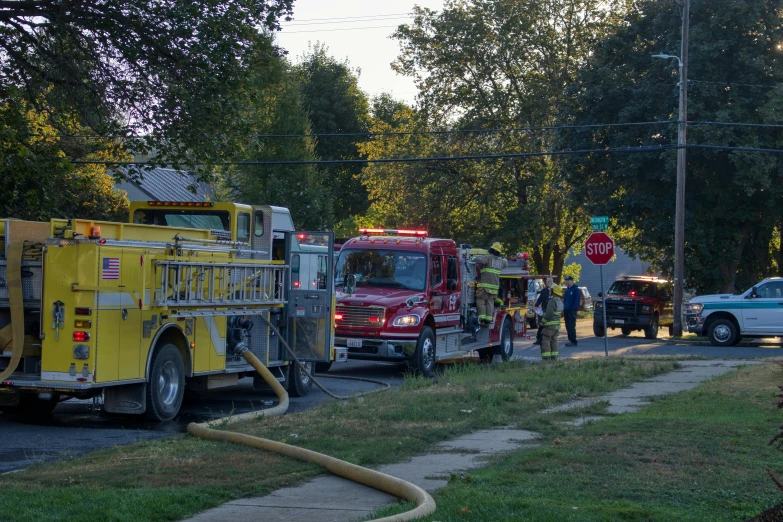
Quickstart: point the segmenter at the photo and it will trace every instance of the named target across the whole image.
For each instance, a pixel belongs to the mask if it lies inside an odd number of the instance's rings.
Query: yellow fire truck
[[[347,359],[345,350],[334,350],[333,235],[326,232],[296,232],[287,208],[223,203],[132,202],[129,223],[55,219],[48,223],[0,220],[0,405],[0,411],[38,414],[51,412],[60,399],[102,397],[105,412],[146,415],[157,420],[171,420],[179,411],[186,386],[203,390],[235,385],[241,377],[256,376],[256,371],[236,352],[248,348],[284,383],[292,396],[306,395],[312,383],[303,371],[291,367],[290,358],[269,325],[275,325],[305,366]]]

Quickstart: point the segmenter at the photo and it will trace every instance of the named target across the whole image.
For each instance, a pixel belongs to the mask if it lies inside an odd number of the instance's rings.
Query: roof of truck
[[[369,236],[365,235],[352,238],[348,240],[342,245],[341,249],[358,248],[392,248],[410,250],[429,250],[436,247],[443,248],[452,248],[456,249],[456,243],[450,239],[445,239],[425,237],[397,236]]]

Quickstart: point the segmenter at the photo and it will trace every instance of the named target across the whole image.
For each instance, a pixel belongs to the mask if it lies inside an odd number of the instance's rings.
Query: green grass
[[[777,432],[781,416],[775,405],[776,386],[783,380],[783,373],[777,364],[747,367],[683,393],[658,399],[638,413],[611,417],[581,429],[566,428],[554,422],[569,416],[561,413],[558,418],[537,415],[529,418],[519,426],[540,431],[546,441],[540,448],[512,453],[436,492],[437,513],[425,520],[435,521],[467,520],[539,521],[562,520],[585,521],[665,521],[744,520],[782,501],[783,497],[766,475],[765,468],[769,467],[779,475],[783,474],[783,458],[767,444]],[[595,413],[600,407],[592,406],[589,411],[571,413],[572,417]],[[388,514],[403,509],[393,506],[381,513]]]
[[[490,365],[451,366],[435,379],[409,377],[399,389],[345,402],[332,402],[302,413],[232,425],[229,429],[305,447],[365,466],[376,466],[426,452],[434,443],[478,429],[518,423],[543,408],[580,397],[595,396],[677,367],[678,363],[666,359],[601,359],[530,365],[519,362]],[[294,484],[324,472],[317,466],[233,444],[183,437],[119,447],[52,463],[34,465],[23,472],[0,476],[0,512],[9,520],[21,521],[138,520],[178,520],[235,498],[265,495],[280,487]]]

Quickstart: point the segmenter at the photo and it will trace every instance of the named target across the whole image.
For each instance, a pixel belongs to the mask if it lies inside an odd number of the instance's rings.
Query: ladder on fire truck
[[[270,264],[242,262],[200,262],[167,259],[154,261],[155,271],[155,284],[153,306],[176,310],[176,316],[186,317],[224,315],[246,315],[248,308],[283,306],[286,302],[283,289],[286,266],[281,264]]]

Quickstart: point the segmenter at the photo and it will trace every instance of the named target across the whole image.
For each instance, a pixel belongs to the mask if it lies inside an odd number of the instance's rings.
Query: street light
[[[680,57],[661,53],[652,56],[653,58],[670,59],[677,59],[679,67],[679,111],[676,198],[675,219],[674,277],[673,314],[673,335],[682,336],[682,309],[684,274],[684,220],[685,202],[684,198],[686,166],[686,135],[687,105],[687,77],[689,22],[689,10],[690,0],[684,0],[682,12],[682,28],[681,51]]]

